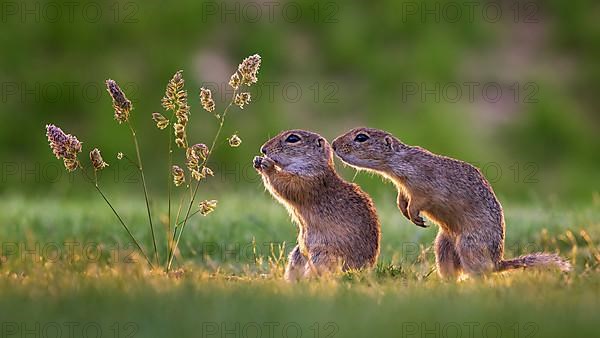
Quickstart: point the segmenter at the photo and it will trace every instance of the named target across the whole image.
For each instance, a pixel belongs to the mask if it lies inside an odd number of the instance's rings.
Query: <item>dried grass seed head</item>
[[[211,90],[203,87],[200,90],[199,97],[200,95],[200,101],[203,108],[204,109],[209,112],[213,112],[214,111],[216,106],[214,101],[212,97],[212,93]]]
[[[239,87],[241,83],[241,79],[238,73],[236,71],[230,78],[229,85],[235,90],[239,89]]]
[[[96,171],[104,169],[104,168],[109,165],[105,162],[104,162],[100,152],[97,148],[94,148],[89,154],[91,162],[93,166]]]
[[[261,58],[259,54],[255,54],[244,59],[242,63],[238,67],[238,71],[242,78],[242,83],[249,86],[254,83],[258,81],[257,77],[261,62]]]
[[[185,181],[185,174],[183,170],[183,169],[176,165],[173,165],[172,168],[173,181],[176,187],[182,185]]]
[[[234,102],[235,104],[241,108],[239,109],[243,109],[245,105],[249,104],[250,100],[251,102],[251,97],[250,93],[246,92],[241,93],[237,94],[234,100]]]
[[[114,111],[115,118],[120,124],[129,120],[129,114],[132,109],[132,105],[130,100],[128,100],[124,93],[115,81],[109,78],[106,82],[107,90],[110,95],[112,99],[112,103]]]
[[[199,203],[199,211],[201,215],[205,216],[212,212],[216,209],[218,200],[205,200]]]
[[[161,114],[157,112],[153,112],[155,113],[152,113],[152,118],[155,122],[158,128],[162,130],[166,128],[169,124],[169,120]]]
[[[201,143],[197,143],[192,146],[192,148],[196,155],[202,158],[202,159],[206,159],[208,155],[209,151],[209,149],[205,144]]]
[[[241,145],[242,141],[240,137],[236,134],[234,134],[229,138],[228,139],[229,145],[232,147],[238,147]]]
[[[82,146],[80,141],[74,136],[65,133],[58,127],[52,124],[46,125],[46,133],[51,150],[57,159],[63,159],[65,166],[68,171],[72,171],[76,169],[78,165],[77,154],[81,152]]]

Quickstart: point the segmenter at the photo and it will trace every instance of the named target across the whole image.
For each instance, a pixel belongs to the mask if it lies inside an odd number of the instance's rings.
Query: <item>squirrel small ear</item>
[[[318,147],[320,148],[323,147],[324,141],[324,139],[319,137],[316,142]]]
[[[389,149],[393,151],[394,150],[394,144],[392,138],[390,136],[386,136],[385,135],[384,140]]]

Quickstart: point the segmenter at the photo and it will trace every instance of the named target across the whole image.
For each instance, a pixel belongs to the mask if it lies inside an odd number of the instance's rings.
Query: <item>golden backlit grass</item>
[[[376,199],[383,223],[382,253],[377,268],[371,271],[345,273],[332,278],[289,284],[282,280],[285,255],[295,238],[295,231],[284,210],[266,195],[237,193],[227,196],[211,216],[192,218],[188,239],[181,244],[185,259],[177,258],[173,272],[150,271],[144,260],[127,247],[127,236],[98,200],[72,200],[28,199],[12,195],[1,200],[7,211],[1,215],[2,257],[0,268],[0,314],[5,322],[29,325],[74,322],[82,324],[97,323],[108,336],[111,326],[118,322],[123,337],[133,326],[137,337],[191,336],[222,337],[229,328],[232,336],[257,336],[248,330],[258,327],[265,338],[272,322],[275,336],[286,336],[285,329],[300,328],[303,336],[337,337],[392,336],[422,337],[429,333],[436,336],[478,335],[519,337],[590,336],[597,332],[596,316],[600,308],[600,274],[598,249],[600,210],[594,203],[576,208],[557,208],[546,205],[507,206],[507,257],[539,250],[559,252],[576,266],[572,273],[564,274],[554,271],[515,271],[480,279],[471,279],[450,283],[441,281],[435,274],[431,244],[436,228],[420,229],[403,220],[388,196]],[[143,206],[119,201],[124,217],[128,217],[145,245],[151,245],[151,238],[145,235]],[[253,208],[246,207],[251,196]]]

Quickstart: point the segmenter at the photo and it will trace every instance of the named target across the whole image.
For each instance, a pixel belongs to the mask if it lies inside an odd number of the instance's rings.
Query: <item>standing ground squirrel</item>
[[[555,254],[543,253],[535,253],[508,260],[503,260],[505,225],[503,210],[490,185],[477,168],[465,162],[431,153],[425,149],[405,144],[387,132],[369,128],[356,128],[335,139],[332,146],[337,155],[346,163],[359,169],[366,169],[377,173],[391,180],[398,188],[397,204],[403,215],[418,226],[425,227],[421,213],[440,226],[435,243],[435,253],[438,272],[443,278],[455,278],[462,271],[470,275],[478,275],[496,271],[502,271],[517,268],[555,266],[566,272],[570,269],[570,264]]]
[[[357,186],[342,179],[334,170],[333,152],[328,142],[318,134],[301,130],[292,130],[283,132],[265,143],[260,150],[265,156],[254,158],[254,166],[261,175],[265,186],[277,200],[287,208],[293,220],[299,226],[298,243],[289,256],[289,260],[285,273],[285,279],[294,280],[332,271],[341,266],[343,270],[370,267],[375,263],[379,252],[380,234],[380,224],[371,198]]]

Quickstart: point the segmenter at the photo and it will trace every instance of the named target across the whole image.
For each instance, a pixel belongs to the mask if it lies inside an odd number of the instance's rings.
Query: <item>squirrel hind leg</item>
[[[457,240],[456,245],[456,249],[464,272],[471,276],[480,276],[490,274],[496,270],[496,263],[499,259],[492,254],[489,249],[486,240],[475,234],[461,234]]]
[[[304,275],[305,278],[310,278],[326,276],[342,270],[343,263],[340,257],[330,250],[324,247],[311,247],[310,257],[305,264]]]
[[[306,264],[306,259],[302,254],[298,245],[290,252],[288,260],[288,263],[285,270],[284,279],[291,282],[299,280],[303,276],[304,272],[304,267]]]
[[[455,240],[441,229],[440,230],[436,238],[435,245],[435,251],[436,265],[439,276],[444,279],[449,280],[457,279],[463,270],[459,256],[455,246]]]

